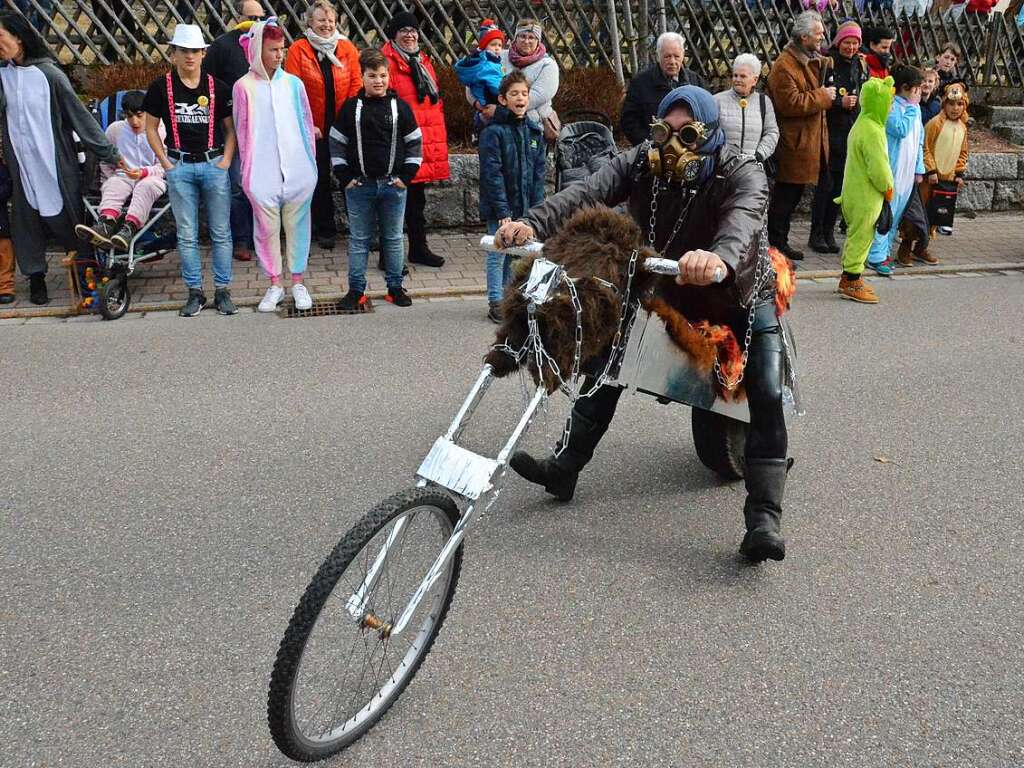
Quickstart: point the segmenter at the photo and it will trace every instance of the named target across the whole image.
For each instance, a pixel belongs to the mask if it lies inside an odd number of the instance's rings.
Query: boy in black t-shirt
[[[386,300],[398,306],[409,306],[412,302],[402,286],[403,254],[403,228],[407,188],[422,164],[422,135],[411,108],[390,89],[387,59],[378,50],[366,49],[359,55],[364,89],[344,103],[330,132],[331,160],[335,175],[345,190],[350,231],[348,290],[338,306],[344,311],[361,311],[365,303],[367,256],[375,218],[380,220],[381,244],[387,287]]]
[[[198,25],[177,24],[171,44],[173,69],[167,75],[156,79],[149,87],[144,100],[147,138],[165,172],[169,196],[177,227],[178,248],[183,279],[189,290],[189,298],[179,314],[186,317],[198,315],[208,302],[203,291],[202,267],[198,245],[200,200],[206,210],[207,224],[211,239],[215,290],[214,305],[221,314],[237,313],[228,289],[232,276],[232,242],[230,224],[231,187],[228,172],[236,146],[232,117],[231,91],[224,83],[200,72],[206,45]],[[158,134],[161,121],[165,128],[166,137],[163,141]]]

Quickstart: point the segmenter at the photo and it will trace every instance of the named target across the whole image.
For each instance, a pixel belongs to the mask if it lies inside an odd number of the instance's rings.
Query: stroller
[[[614,138],[609,117],[601,112],[591,111],[575,111],[566,116],[574,121],[563,123],[554,149],[555,181],[556,192],[560,191],[570,184],[584,180],[614,156],[618,151]]]
[[[106,321],[121,318],[130,308],[131,294],[128,279],[138,264],[159,259],[176,247],[176,238],[172,222],[168,220],[170,203],[166,193],[155,204],[149,218],[131,240],[127,253],[96,247],[94,259],[76,259],[70,267],[77,278],[72,283],[80,307],[87,310],[97,310]],[[95,222],[100,218],[99,201],[100,175],[96,158],[90,154],[84,159],[83,170],[85,181],[84,211],[90,221]],[[121,91],[94,103],[91,110],[104,132],[114,120],[120,119],[121,104],[125,91]]]

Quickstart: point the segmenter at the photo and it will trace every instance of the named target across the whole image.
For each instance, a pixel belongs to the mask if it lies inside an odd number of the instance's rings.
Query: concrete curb
[[[909,274],[900,274],[908,269],[898,270],[893,280],[925,275],[953,275],[963,273],[973,274],[1012,271],[1024,271],[1024,262],[1004,262],[979,265],[956,265],[914,266]],[[486,294],[485,286],[414,289],[407,291],[412,298],[424,300],[439,300],[466,297],[478,297]],[[22,309],[0,312],[0,320],[42,318],[46,317],[54,319],[89,316],[88,313],[75,313],[66,306]],[[183,305],[181,301],[132,304],[130,314],[156,312],[177,311]],[[797,280],[839,279],[840,271],[838,267],[830,270],[796,271]],[[235,298],[236,307],[251,308],[257,306],[262,297]],[[386,292],[381,290],[366,292],[372,300],[383,300]],[[317,299],[340,299],[343,294],[338,292],[329,294],[318,294]]]

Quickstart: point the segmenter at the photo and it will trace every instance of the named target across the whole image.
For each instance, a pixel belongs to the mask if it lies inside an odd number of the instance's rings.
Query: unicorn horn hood
[[[262,59],[262,49],[264,28],[268,26],[278,27],[277,17],[271,17],[265,20],[253,22],[246,32],[239,39],[239,43],[245,53],[250,65],[250,71],[266,81],[271,79],[265,69]]]

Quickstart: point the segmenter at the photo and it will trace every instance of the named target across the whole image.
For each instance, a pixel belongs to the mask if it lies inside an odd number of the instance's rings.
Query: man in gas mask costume
[[[764,171],[753,158],[742,158],[727,143],[718,123],[717,104],[703,88],[689,85],[672,90],[661,102],[649,141],[617,156],[583,183],[571,186],[528,211],[522,219],[502,226],[495,235],[498,247],[548,239],[581,207],[627,203],[630,215],[639,224],[647,244],[665,257],[679,260],[680,274],[672,304],[686,308],[686,318],[692,323],[703,320],[730,326],[748,353],[743,379],[751,417],[746,447],[745,535],[739,551],[751,561],[782,560],[786,554],[780,524],[787,469],[787,434],[782,401],[783,343],[775,308],[775,276],[761,241],[768,190]],[[516,472],[565,502],[572,498],[578,476],[611,423],[622,389],[605,385],[574,404],[566,446],[553,457],[538,460],[523,452],[515,453],[509,463]],[[725,271],[724,281],[715,283],[715,270]]]

